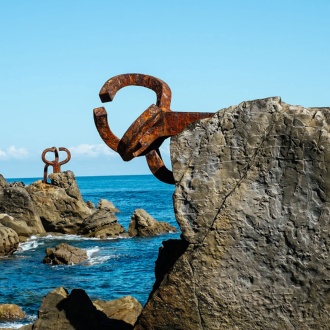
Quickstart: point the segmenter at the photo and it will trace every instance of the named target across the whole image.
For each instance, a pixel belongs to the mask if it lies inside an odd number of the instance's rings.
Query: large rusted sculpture
[[[179,133],[192,122],[211,117],[215,113],[174,112],[170,109],[171,95],[171,91],[168,85],[163,81],[155,77],[141,74],[122,74],[114,77],[108,80],[103,86],[99,94],[100,98],[102,102],[108,102],[113,100],[115,95],[121,88],[132,85],[145,87],[151,89],[156,93],[157,99],[156,105],[152,105],[139,116],[120,139],[112,132],[109,126],[107,118],[107,113],[104,107],[94,108],[94,118],[95,124],[100,135],[104,142],[113,150],[119,153],[124,161],[128,161],[139,156],[146,156],[148,165],[152,173],[160,180],[166,183],[173,184],[174,182],[173,173],[169,170],[165,166],[160,153],[159,148],[165,139]]]
[[[64,151],[68,154],[67,155],[66,159],[60,162],[59,161],[59,156],[58,151],[56,147],[52,147],[44,150],[41,157],[44,163],[46,164],[44,168],[44,173],[43,182],[47,184],[48,169],[49,165],[53,167],[53,173],[59,173],[61,170],[61,165],[65,164],[66,163],[71,159],[71,155],[70,151],[66,148],[62,147],[59,148],[59,151]],[[52,161],[47,160],[45,156],[47,152],[54,152],[55,154],[55,159],[56,160]]]

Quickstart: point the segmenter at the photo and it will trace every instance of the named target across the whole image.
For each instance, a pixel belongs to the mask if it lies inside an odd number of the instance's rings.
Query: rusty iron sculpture
[[[59,148],[59,151],[64,151],[68,154],[67,155],[66,159],[62,161],[59,161],[59,155],[58,150],[56,147],[52,147],[44,150],[41,157],[44,163],[46,164],[44,168],[44,173],[43,182],[47,184],[48,171],[48,167],[51,166],[53,167],[53,173],[60,173],[61,169],[61,165],[65,164],[66,163],[71,159],[71,155],[70,151],[66,148],[62,147]],[[49,152],[54,152],[55,154],[55,159],[52,161],[47,160],[45,156]]]
[[[140,74],[122,74],[109,79],[103,86],[100,91],[99,95],[102,102],[108,102],[113,100],[117,92],[124,87],[133,85],[145,87],[152,90],[156,93],[157,99],[156,105],[152,105],[143,112],[132,124],[120,140],[112,131],[108,125],[107,113],[104,107],[94,108],[94,122],[99,133],[104,142],[113,150],[119,153],[124,161],[128,161],[136,157],[145,156],[149,167],[151,171],[160,181],[171,184],[174,184],[173,172],[167,169],[162,159],[159,149],[164,140],[181,132],[190,124],[201,119],[213,117],[214,113],[175,112],[170,109],[171,95],[171,91],[168,85],[164,81],[152,76]]]

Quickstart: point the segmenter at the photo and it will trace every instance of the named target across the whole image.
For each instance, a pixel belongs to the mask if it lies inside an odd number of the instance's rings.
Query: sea
[[[18,304],[26,314],[25,318],[16,322],[0,322],[0,328],[17,328],[35,321],[43,297],[54,289],[61,286],[70,291],[75,288],[84,289],[92,301],[97,299],[107,301],[130,295],[136,298],[142,305],[146,303],[155,279],[154,272],[155,264],[162,242],[169,239],[176,239],[180,237],[180,230],[174,215],[172,196],[174,192],[174,185],[169,185],[161,182],[151,175],[128,175],[126,176],[103,176],[75,177],[84,200],[93,202],[96,207],[100,199],[106,199],[112,202],[120,212],[116,214],[119,223],[127,229],[132,215],[135,209],[141,208],[145,210],[158,221],[166,221],[177,228],[177,232],[146,238],[127,238],[105,239],[86,238],[75,235],[68,235],[37,237],[32,237],[27,241],[19,245],[19,249],[11,256],[0,259],[0,304]],[[51,266],[42,262],[47,247],[54,247],[62,242],[86,250],[89,257],[88,262],[80,265]],[[10,182],[23,182],[27,185],[41,178],[16,178],[6,180]]]

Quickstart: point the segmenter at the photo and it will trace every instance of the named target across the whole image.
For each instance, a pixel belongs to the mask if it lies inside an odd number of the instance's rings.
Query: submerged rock
[[[43,263],[46,263],[54,265],[59,265],[63,264],[67,265],[78,264],[84,262],[88,260],[88,258],[86,250],[80,249],[69,245],[65,243],[61,243],[54,248],[47,248],[46,251],[46,256],[43,260]]]
[[[285,104],[278,97],[241,103],[218,112],[211,118],[193,124],[171,140],[171,155],[176,187],[174,202],[176,217],[182,231],[182,240],[164,245],[159,258],[154,289],[134,329],[285,329],[327,329],[329,325],[330,306],[329,302],[330,226],[329,222],[330,206],[330,108],[307,108]]]
[[[117,218],[114,212],[119,212],[114,206],[111,202],[104,199],[101,199],[99,203],[95,212],[84,220],[80,228],[79,234],[91,237],[105,238],[108,237],[117,237],[125,231],[125,228],[117,222]]]
[[[7,256],[12,254],[17,250],[19,243],[19,239],[17,233],[12,229],[1,224],[0,225],[0,257],[3,256]]]
[[[142,237],[155,236],[164,233],[173,232],[177,229],[166,222],[161,222],[157,221],[149,214],[145,210],[141,209],[136,209],[132,215],[128,230],[128,234],[132,237],[137,236]]]

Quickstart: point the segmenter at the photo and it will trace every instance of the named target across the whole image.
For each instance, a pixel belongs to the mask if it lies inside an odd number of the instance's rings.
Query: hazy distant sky
[[[105,81],[115,75],[134,72],[153,75],[167,82],[172,91],[171,109],[175,111],[199,111],[212,112],[247,100],[281,95],[283,102],[307,106],[330,106],[330,0],[226,0],[189,0],[145,1],[59,0],[55,1],[39,0],[0,0],[0,173],[7,177],[42,177],[44,163],[40,160],[43,149],[54,146],[70,148],[73,159],[61,169],[71,169],[77,175],[105,175],[150,173],[144,158],[136,159],[126,163],[116,154],[106,147],[95,129],[92,112],[95,107],[102,106],[98,94]],[[150,105],[156,101],[154,93],[141,87],[129,87],[120,91],[113,102],[104,104],[108,112],[110,126],[120,138],[132,122]],[[168,146],[167,142],[162,150],[166,163],[170,167]]]

